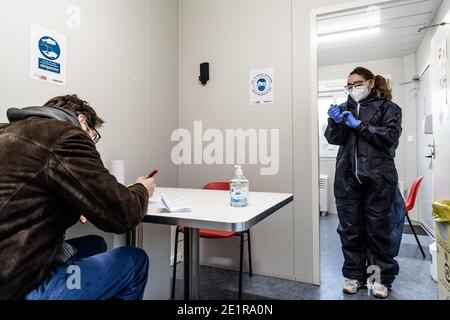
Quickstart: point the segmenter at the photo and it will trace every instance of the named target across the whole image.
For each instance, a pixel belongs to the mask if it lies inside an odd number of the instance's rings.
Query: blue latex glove
[[[355,129],[355,128],[359,127],[359,126],[362,122],[354,117],[354,115],[349,111],[344,111],[341,116],[343,117],[347,126]]]
[[[336,123],[341,123],[343,120],[343,118],[340,112],[338,105],[332,104],[329,109],[328,112],[329,117]]]

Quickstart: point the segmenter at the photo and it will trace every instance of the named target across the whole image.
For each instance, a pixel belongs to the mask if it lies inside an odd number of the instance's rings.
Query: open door
[[[431,82],[433,114],[433,130],[435,143],[433,159],[434,185],[434,198],[442,200],[450,200],[450,112],[448,74],[448,59],[447,48],[449,47],[448,36],[448,26],[438,28],[436,33],[431,42]],[[445,20],[449,19],[448,15]]]
[[[432,217],[432,206],[434,182],[433,181],[433,166],[434,162],[433,155],[434,141],[432,123],[433,117],[433,113],[431,97],[431,71],[428,67],[422,76],[418,86],[418,118],[420,119],[417,127],[418,145],[418,164],[419,176],[424,176],[424,179],[419,190],[419,200],[418,204],[419,210],[419,220],[422,224],[430,233],[434,234],[434,221]]]

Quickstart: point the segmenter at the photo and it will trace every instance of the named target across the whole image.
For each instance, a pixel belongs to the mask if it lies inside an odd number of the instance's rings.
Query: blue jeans
[[[78,250],[75,256],[67,264],[56,266],[52,271],[48,278],[37,288],[26,295],[25,300],[142,300],[147,280],[149,263],[147,255],[143,250],[131,247],[123,247],[107,252],[105,240],[98,236],[87,236],[66,241]]]

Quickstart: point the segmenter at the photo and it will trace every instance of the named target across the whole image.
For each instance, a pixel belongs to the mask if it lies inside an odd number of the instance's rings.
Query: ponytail
[[[378,98],[385,100],[392,100],[392,90],[390,87],[389,81],[384,78],[383,76],[379,75],[378,75],[374,77],[375,84],[373,90],[376,94]]]

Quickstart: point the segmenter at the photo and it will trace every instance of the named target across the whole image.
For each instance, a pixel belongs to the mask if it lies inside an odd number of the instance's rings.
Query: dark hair
[[[77,95],[69,95],[61,96],[53,98],[44,104],[45,107],[51,106],[63,108],[72,112],[77,115],[85,115],[87,123],[90,128],[95,129],[101,127],[104,122],[97,114],[93,108],[89,104],[89,103],[81,99]]]
[[[352,71],[350,75],[356,74],[362,76],[366,80],[374,80],[374,88],[372,89],[378,98],[386,100],[392,100],[392,89],[390,88],[389,81],[384,78],[383,76],[379,75],[375,75],[369,70],[362,67],[358,67]]]

